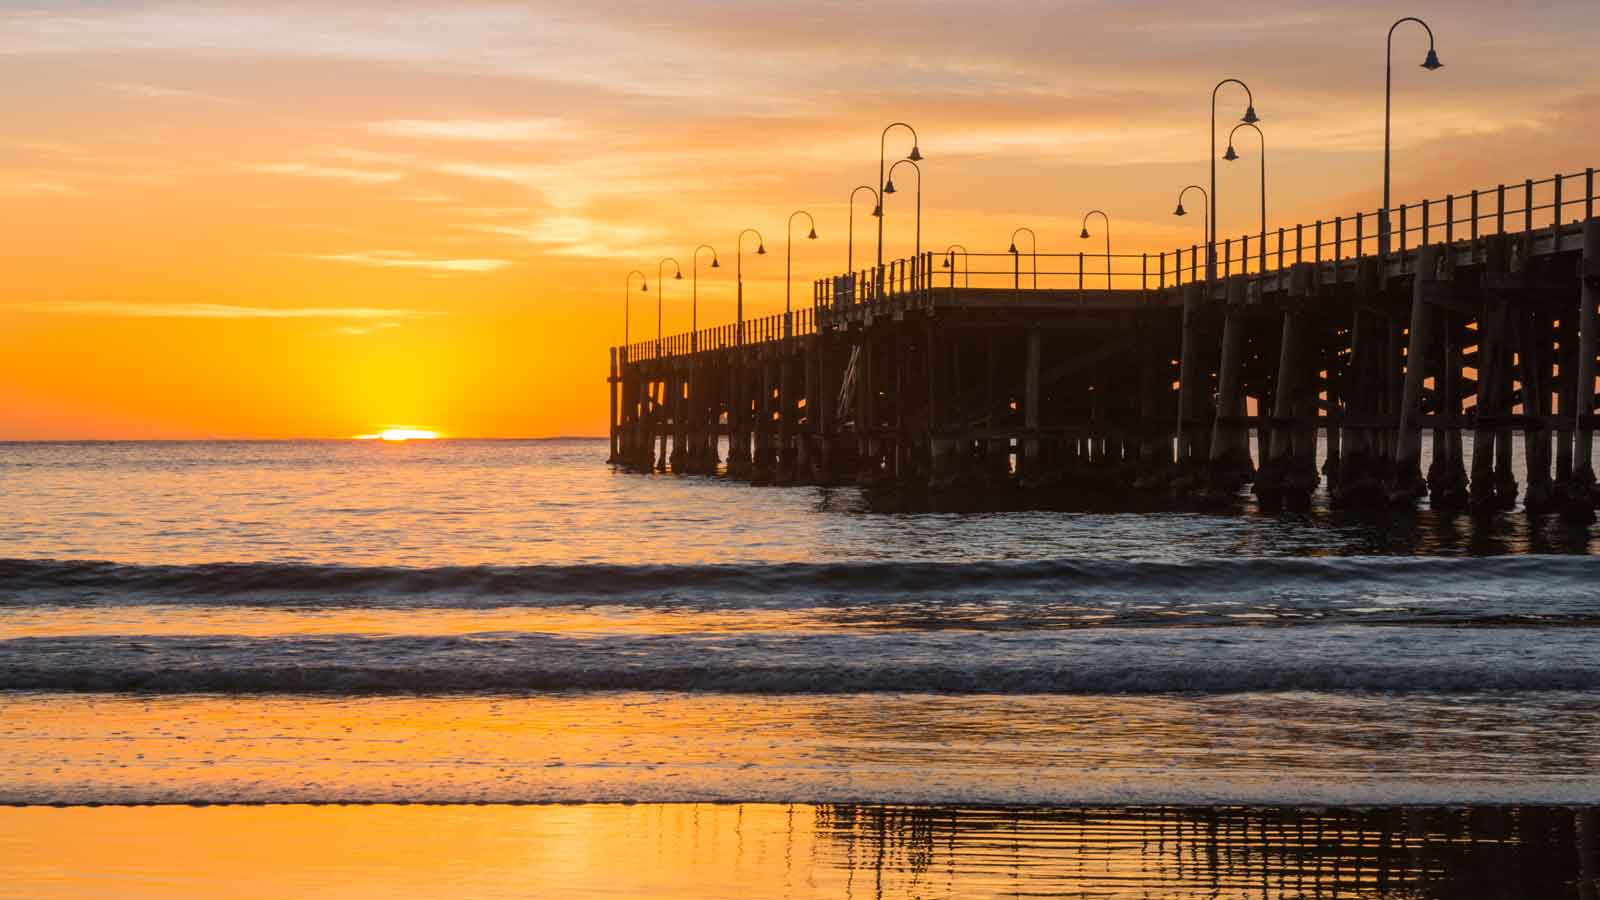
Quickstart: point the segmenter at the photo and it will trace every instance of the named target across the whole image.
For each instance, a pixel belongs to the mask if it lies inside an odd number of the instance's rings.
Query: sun
[[[406,427],[390,427],[376,433],[355,436],[359,440],[378,440],[394,442],[402,442],[412,440],[431,440],[440,438],[440,434],[436,431]]]

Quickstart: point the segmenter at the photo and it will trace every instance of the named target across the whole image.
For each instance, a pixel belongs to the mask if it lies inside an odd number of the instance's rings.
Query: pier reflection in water
[[[825,805],[816,811],[827,862],[847,871],[853,896],[923,896],[1264,897],[1594,898],[1597,894],[1596,811],[1541,807],[1504,808],[1321,810],[1270,809],[1026,810]]]
[[[239,897],[423,897],[890,898],[1077,897],[1178,900],[1205,898],[1448,898],[1452,900],[1596,898],[1596,810],[1549,807],[1300,810],[1267,808],[1024,809],[939,807],[653,804],[529,806],[275,806],[0,809],[0,896]],[[68,866],[93,877],[61,878]]]

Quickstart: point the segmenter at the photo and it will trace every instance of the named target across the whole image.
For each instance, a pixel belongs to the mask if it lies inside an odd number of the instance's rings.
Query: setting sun
[[[356,440],[379,440],[395,442],[400,442],[412,440],[432,440],[440,437],[439,433],[435,431],[403,427],[393,427],[374,434],[357,435]]]

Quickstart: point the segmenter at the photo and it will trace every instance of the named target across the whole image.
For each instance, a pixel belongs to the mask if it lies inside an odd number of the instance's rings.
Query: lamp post
[[[1248,127],[1257,133],[1260,150],[1260,225],[1261,235],[1265,235],[1267,227],[1266,204],[1265,152],[1264,135],[1259,127],[1252,123],[1241,123],[1235,125],[1229,134],[1226,152],[1222,158],[1226,161],[1234,161],[1239,159],[1233,144],[1233,136],[1239,129]]]
[[[807,210],[797,210],[791,214],[786,225],[786,275],[785,298],[784,338],[792,337],[792,316],[791,299],[792,277],[792,225],[796,216],[804,215],[810,224],[810,228],[807,238],[813,240],[817,239],[814,219]]]
[[[1203,202],[1202,209],[1203,217],[1202,244],[1209,247],[1212,240],[1208,208],[1209,204],[1209,196],[1204,188],[1198,185],[1192,184],[1182,189],[1179,194],[1176,207],[1173,214],[1180,217],[1187,214],[1182,201],[1187,192],[1191,190],[1196,190],[1202,192]]]
[[[675,258],[669,257],[663,257],[658,263],[658,328],[656,353],[659,357],[661,353],[663,311],[664,289],[664,279],[662,275],[662,270],[666,262],[672,262],[675,268],[675,280],[682,280],[681,267]]]
[[[885,127],[880,137],[880,172],[879,181],[880,209],[882,204],[881,195],[888,192],[884,189],[886,178],[885,164],[886,160],[886,138],[889,131],[897,127],[902,127],[911,132],[913,139],[912,149],[906,158],[914,162],[922,159],[919,148],[919,139],[914,128],[905,122],[895,122]],[[878,223],[877,250],[877,265],[880,271],[883,264],[883,219],[880,214]]]
[[[1033,289],[1037,289],[1037,240],[1036,235],[1030,227],[1019,227],[1013,233],[1008,251],[1016,256],[1019,252],[1015,242],[1018,234],[1026,231],[1030,236],[1031,241],[1032,285]]]
[[[720,268],[720,263],[715,249],[708,244],[702,244],[695,248],[692,259],[692,298],[691,345],[691,352],[698,352],[697,317],[698,258],[701,250],[710,250],[713,255],[712,268]]]
[[[881,218],[882,213],[881,198],[876,188],[866,185],[859,185],[850,192],[849,211],[849,219],[847,241],[847,274],[853,274],[853,203],[855,195],[862,190],[866,190],[874,194],[874,206],[871,216]]]
[[[946,251],[946,257],[943,267],[952,269],[952,286],[954,279],[954,260],[956,251],[960,251],[962,258],[963,287],[970,287],[970,260],[967,248],[960,244],[950,244]]]
[[[1105,238],[1105,251],[1107,271],[1107,287],[1109,291],[1112,287],[1111,260],[1111,248],[1109,230],[1109,217],[1102,210],[1094,209],[1084,214],[1082,230],[1080,234],[1080,239],[1088,239],[1091,235],[1087,228],[1087,222],[1089,217],[1097,214],[1101,216],[1104,222],[1106,231]]]
[[[910,164],[916,171],[916,197],[915,240],[916,258],[920,260],[920,227],[922,196],[922,185],[920,167],[915,159],[908,157],[898,161],[890,166],[883,190],[884,195],[896,193],[892,178],[893,170],[902,164]],[[883,217],[880,213],[879,220],[881,230]],[[880,266],[881,264],[881,245],[880,247]]]
[[[1210,188],[1208,194],[1210,232],[1207,243],[1207,280],[1215,280],[1215,223],[1217,219],[1216,163],[1217,155],[1215,150],[1216,98],[1221,87],[1230,83],[1237,84],[1247,92],[1247,108],[1240,121],[1255,124],[1259,119],[1253,107],[1253,94],[1248,86],[1243,81],[1236,78],[1225,78],[1217,83],[1211,95],[1210,148]]]
[[[736,244],[736,344],[743,345],[744,329],[742,291],[742,253],[743,239],[746,234],[754,234],[758,240],[757,255],[765,255],[764,239],[758,230],[751,228],[747,228],[740,232]]]
[[[641,278],[641,292],[648,292],[648,285],[646,276],[640,270],[631,270],[625,278],[625,311],[624,334],[624,350],[625,354],[630,343],[631,297],[629,290],[631,286],[631,279],[635,274]]]
[[[1432,71],[1442,67],[1434,47],[1434,37],[1430,27],[1422,19],[1408,16],[1398,19],[1389,29],[1386,42],[1385,107],[1384,136],[1384,164],[1382,209],[1379,222],[1379,246],[1381,255],[1388,255],[1390,239],[1390,163],[1391,159],[1390,144],[1390,123],[1392,84],[1392,42],[1394,31],[1404,22],[1414,22],[1424,28],[1428,36],[1430,47],[1420,67]]]

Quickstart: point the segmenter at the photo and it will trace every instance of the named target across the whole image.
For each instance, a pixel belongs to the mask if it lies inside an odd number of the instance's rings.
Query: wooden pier
[[[1408,505],[1427,495],[1433,506],[1486,512],[1514,506],[1592,520],[1596,497],[1593,461],[1600,292],[1600,230],[1593,170],[1445,197],[1393,210],[1387,249],[1378,240],[1380,212],[1331,219],[1155,254],[933,253],[815,282],[810,308],[611,349],[611,462],[636,469],[745,478],[756,484],[850,483],[943,491],[1042,488],[1101,496],[1140,490],[1227,501],[1248,484],[1264,508],[1305,509],[1323,479],[1335,506]],[[1431,437],[1432,465],[1422,472],[1424,432]],[[1526,470],[1512,471],[1518,437]]]

